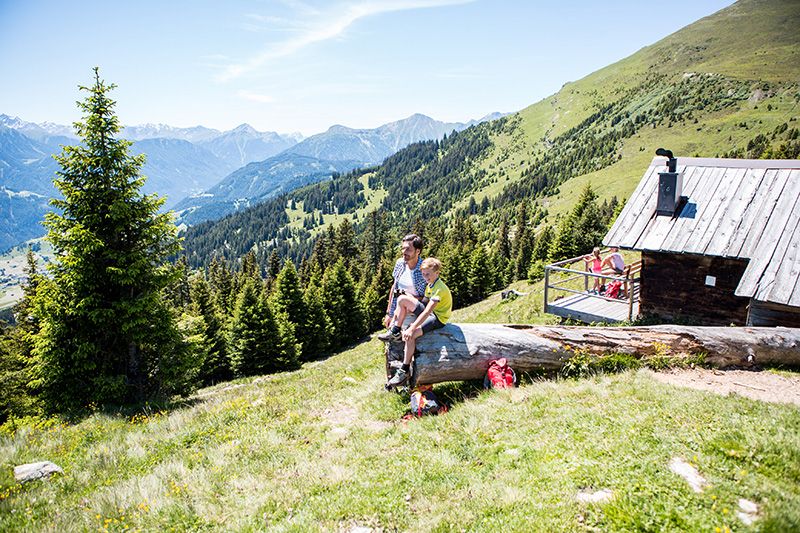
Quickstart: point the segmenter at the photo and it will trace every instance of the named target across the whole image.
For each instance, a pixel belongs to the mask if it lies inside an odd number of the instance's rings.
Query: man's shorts
[[[622,275],[624,271],[623,269],[618,269],[614,267],[612,267],[612,270],[618,275]]]
[[[434,313],[431,313],[422,324],[421,327],[423,334],[428,333],[431,331],[442,328],[445,324],[441,323],[438,319]],[[423,313],[426,307],[422,302],[418,301],[414,310],[413,311],[413,315],[419,316]]]

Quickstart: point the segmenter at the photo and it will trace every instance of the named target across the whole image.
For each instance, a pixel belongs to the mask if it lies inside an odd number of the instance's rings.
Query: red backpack
[[[613,298],[620,298],[620,290],[622,282],[618,280],[615,280],[608,283],[606,290],[604,294],[606,297]]]
[[[513,370],[507,363],[506,358],[502,358],[490,362],[484,382],[484,388],[513,388],[516,383],[516,376]]]

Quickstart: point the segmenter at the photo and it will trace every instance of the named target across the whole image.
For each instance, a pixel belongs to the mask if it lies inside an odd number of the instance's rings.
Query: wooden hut
[[[640,314],[687,320],[706,325],[748,325],[800,327],[800,160],[757,160],[656,157],[603,241],[604,245],[640,251],[642,256],[640,279]],[[664,167],[667,160],[673,168]]]

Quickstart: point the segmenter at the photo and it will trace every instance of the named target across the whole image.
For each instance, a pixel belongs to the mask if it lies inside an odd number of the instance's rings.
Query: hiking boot
[[[378,335],[377,338],[382,341],[385,342],[391,341],[398,342],[402,340],[402,330],[398,329],[396,330],[388,330]]]
[[[401,368],[396,370],[396,371],[393,377],[388,381],[387,386],[392,387],[396,387],[403,384],[407,381],[408,377],[408,373]]]

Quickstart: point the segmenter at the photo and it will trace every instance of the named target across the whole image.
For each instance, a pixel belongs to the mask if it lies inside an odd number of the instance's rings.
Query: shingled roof
[[[655,157],[640,183],[603,241],[604,245],[636,250],[694,254],[751,260],[734,294],[764,301],[800,307],[800,160],[763,160],[678,158],[677,171],[683,173],[683,196],[688,198],[675,216],[655,216],[659,173],[665,171],[665,158]]]

